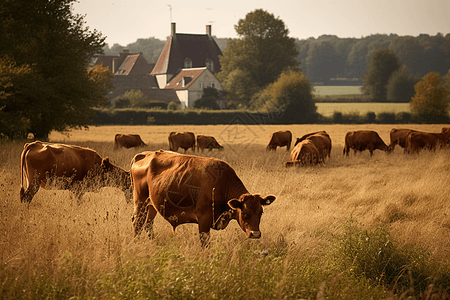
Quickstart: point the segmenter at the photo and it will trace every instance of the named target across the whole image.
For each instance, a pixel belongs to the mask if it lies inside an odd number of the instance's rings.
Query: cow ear
[[[102,168],[107,169],[109,169],[111,166],[111,164],[109,160],[109,157],[104,158],[102,159],[102,163],[101,164]]]
[[[276,197],[272,195],[270,195],[266,196],[267,197],[261,199],[261,205],[269,205],[275,201]]]
[[[232,199],[228,201],[228,205],[234,210],[241,209],[242,207],[242,202],[237,199]]]

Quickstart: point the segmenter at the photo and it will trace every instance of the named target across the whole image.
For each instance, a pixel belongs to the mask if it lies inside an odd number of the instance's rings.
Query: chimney
[[[172,23],[171,24],[171,34],[173,37],[176,33],[176,23],[174,22]]]
[[[206,33],[208,36],[212,36],[212,25],[206,25]]]

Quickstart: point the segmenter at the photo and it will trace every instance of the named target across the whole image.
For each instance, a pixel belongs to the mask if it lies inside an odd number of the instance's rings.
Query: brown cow
[[[198,135],[197,138],[197,150],[198,152],[200,148],[202,151],[206,148],[210,150],[210,152],[213,148],[216,149],[223,149],[223,145],[222,147],[213,136],[202,135]]]
[[[171,132],[168,139],[169,141],[169,147],[170,151],[174,151],[174,152],[178,151],[178,148],[181,148],[185,150],[185,154],[190,147],[194,152],[195,150],[195,137],[194,133],[190,132]]]
[[[269,143],[267,147],[266,146],[266,150],[272,150],[276,151],[276,148],[279,147],[287,146],[287,151],[291,150],[290,149],[292,138],[292,133],[289,131],[280,131],[276,132],[272,132]]]
[[[345,139],[345,145],[343,150],[343,154],[347,155],[348,157],[350,149],[354,149],[355,155],[357,150],[361,152],[365,150],[369,150],[371,158],[373,154],[373,151],[377,149],[390,153],[391,150],[384,142],[380,137],[377,132],[373,131],[365,130],[359,131],[351,131],[346,134]]]
[[[20,192],[20,197],[21,201],[30,203],[40,187],[45,188],[49,179],[57,179],[62,180],[62,188],[72,190],[78,198],[84,193],[79,191],[80,183],[85,179],[91,179],[85,181],[86,187],[94,188],[92,185],[94,177],[100,176],[99,185],[107,185],[120,187],[124,191],[130,188],[131,184],[129,172],[125,171],[111,163],[108,158],[103,158],[94,150],[77,146],[51,143],[46,143],[37,141],[25,144],[21,157],[22,186]]]
[[[395,150],[395,146],[397,143],[400,147],[405,148],[406,146],[406,142],[408,135],[412,132],[416,132],[415,130],[407,129],[395,129],[395,128],[390,131],[390,144],[389,146],[391,150]]]
[[[284,163],[285,167],[288,167],[296,165],[315,165],[319,163],[319,151],[312,141],[308,139],[305,139],[297,144],[294,148],[291,153],[291,161]]]
[[[142,146],[147,146],[142,140],[140,136],[137,134],[116,134],[115,137],[115,142],[114,149],[117,149],[122,147],[126,148],[130,148]]]
[[[437,148],[446,144],[446,138],[445,134],[441,133],[416,132],[415,132],[409,134],[406,142],[405,153],[419,152],[420,150],[425,149],[433,150]]]
[[[262,206],[269,205],[277,198],[271,195],[263,197],[258,194],[250,194],[232,168],[225,162],[219,159],[199,157],[160,150],[156,152],[145,152],[135,155],[131,164],[131,173],[135,208],[133,217],[134,235],[138,235],[144,227],[151,238],[153,235],[152,225],[157,212],[171,224],[174,233],[177,226],[186,223],[197,223],[203,247],[208,244],[210,229],[221,230],[226,228],[231,219],[235,219],[246,234],[248,238],[260,238],[261,234],[259,227],[261,216],[263,212]]]
[[[310,133],[306,134],[300,138],[297,138],[295,145],[306,139],[310,139],[315,145],[318,148],[320,160],[323,162],[328,155],[329,159],[331,154],[332,142],[330,136],[324,131],[320,131],[318,132]]]

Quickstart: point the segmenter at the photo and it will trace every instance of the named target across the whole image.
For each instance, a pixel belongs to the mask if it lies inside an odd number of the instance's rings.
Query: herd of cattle
[[[102,158],[95,150],[77,146],[36,141],[25,145],[21,155],[21,166],[22,182],[20,192],[20,198],[22,202],[30,203],[40,187],[46,187],[51,179],[60,180],[60,188],[72,190],[79,199],[86,188],[99,188],[103,186],[114,186],[133,193],[134,207],[133,222],[135,237],[145,228],[150,237],[153,235],[152,224],[157,213],[164,217],[172,226],[174,232],[178,225],[186,223],[198,223],[202,245],[207,245],[210,229],[220,230],[225,228],[232,219],[236,220],[249,238],[259,238],[261,234],[259,227],[263,206],[269,205],[277,199],[272,195],[264,196],[249,193],[231,166],[222,160],[191,155],[183,155],[175,152],[180,148],[185,150],[192,149],[197,145],[197,151],[207,149],[224,149],[213,136],[200,135],[196,136],[191,132],[173,132],[169,134],[169,151],[146,151],[135,155],[131,161],[130,171],[126,171],[110,162],[108,157]],[[428,133],[407,129],[392,129],[390,133],[390,146],[386,145],[376,131],[361,130],[348,132],[345,137],[344,155],[348,156],[350,149],[357,151],[368,150],[372,156],[374,150],[378,149],[390,153],[397,144],[404,148],[406,153],[450,145],[450,128],[442,128],[441,133]],[[325,131],[319,131],[297,138],[290,156],[291,160],[283,164],[287,167],[297,165],[312,165],[322,163],[330,156],[332,145],[330,137]],[[274,150],[278,147],[285,147],[290,150],[293,134],[289,131],[278,131],[271,134],[267,150]],[[130,148],[145,145],[139,135],[116,134],[114,144],[115,150],[121,147]]]

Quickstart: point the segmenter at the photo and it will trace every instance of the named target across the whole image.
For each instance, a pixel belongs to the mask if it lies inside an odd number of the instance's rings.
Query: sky
[[[208,0],[79,0],[73,4],[73,13],[84,15],[85,25],[90,31],[97,30],[107,37],[105,41],[111,47],[115,44],[126,46],[141,38],[146,39],[152,37],[165,41],[170,34],[171,22],[175,22],[177,33],[206,34],[206,25],[212,25],[212,34],[219,38],[238,38],[234,27],[240,19],[245,19],[246,14],[261,8],[281,19],[289,30],[289,36],[298,39],[316,38],[325,34],[335,35],[341,38],[359,38],[375,34],[392,34],[416,36],[422,33],[432,35],[450,33],[450,0],[270,0],[228,0],[222,1]]]

